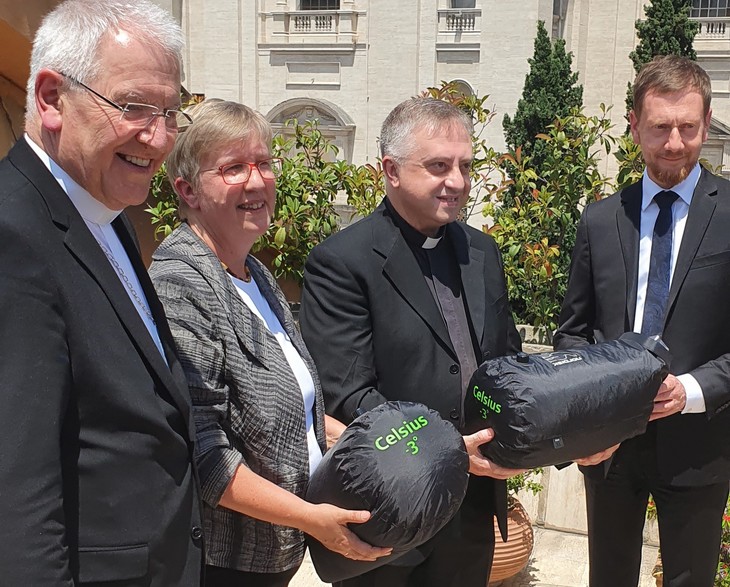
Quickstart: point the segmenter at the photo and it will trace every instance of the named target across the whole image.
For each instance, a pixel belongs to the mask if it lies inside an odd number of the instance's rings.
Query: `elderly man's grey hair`
[[[172,15],[148,0],[66,0],[45,17],[34,38],[27,89],[26,120],[33,120],[36,114],[35,95],[36,76],[41,69],[46,68],[63,73],[81,82],[91,82],[99,74],[98,51],[99,44],[108,35],[123,30],[131,33],[138,40],[160,48],[163,52],[181,65],[184,42],[182,31]]]
[[[402,162],[412,153],[414,146],[412,135],[416,130],[423,128],[430,134],[442,129],[454,126],[463,128],[469,136],[473,131],[473,123],[469,115],[450,103],[438,99],[427,97],[414,97],[401,103],[393,109],[383,123],[380,136],[380,144],[381,156],[389,156],[398,162]]]

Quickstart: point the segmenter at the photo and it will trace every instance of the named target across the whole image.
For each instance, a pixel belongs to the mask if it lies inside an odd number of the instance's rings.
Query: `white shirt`
[[[246,282],[233,276],[229,275],[239,294],[246,305],[264,324],[277,340],[293,372],[298,383],[304,400],[305,422],[309,459],[309,469],[311,477],[322,458],[322,453],[317,440],[314,425],[315,386],[311,374],[304,361],[292,343],[290,338],[258,287],[254,279]]]
[[[660,208],[653,199],[656,194],[666,190],[654,182],[645,171],[642,180],[642,204],[641,211],[637,295],[634,322],[634,332],[640,333],[643,321],[644,308],[646,299],[653,231]],[[670,288],[671,285],[693,195],[701,174],[701,166],[697,163],[685,180],[670,189],[679,196],[672,206],[673,225],[671,258],[670,263]],[[689,373],[676,376],[684,386],[686,394],[686,405],[681,413],[702,413],[706,411],[703,393],[697,380]]]
[[[150,307],[132,264],[111,223],[122,212],[109,209],[78,184],[25,133],[25,139],[34,152],[45,165],[67,195],[102,249],[108,251],[109,255],[105,252],[110,264],[119,278],[132,303],[150,334],[162,357],[166,360],[157,328],[151,317]],[[109,258],[110,254],[120,269]],[[129,284],[125,283],[124,277],[128,278]],[[137,302],[134,294],[139,298]]]

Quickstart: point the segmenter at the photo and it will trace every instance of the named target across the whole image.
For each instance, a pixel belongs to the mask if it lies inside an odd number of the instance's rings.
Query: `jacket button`
[[[459,418],[459,413],[457,409],[452,409],[449,415],[452,420],[458,420]]]
[[[458,374],[460,370],[458,365],[456,364],[452,364],[449,369],[450,373],[453,374]]]
[[[191,535],[192,539],[196,541],[200,540],[203,536],[203,532],[201,528],[198,526],[193,526],[192,530],[191,531]]]

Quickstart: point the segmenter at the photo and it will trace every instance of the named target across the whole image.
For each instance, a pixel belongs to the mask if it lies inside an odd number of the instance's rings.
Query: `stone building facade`
[[[634,21],[643,17],[644,0],[615,0],[607,3],[584,0],[339,0],[155,0],[181,21],[188,41],[185,54],[186,88],[192,93],[241,101],[261,111],[281,132],[286,118],[319,118],[321,127],[340,149],[340,157],[359,163],[374,162],[378,154],[377,139],[382,121],[395,104],[443,81],[458,81],[464,91],[490,95],[488,103],[497,114],[483,135],[499,150],[504,147],[501,120],[505,113],[514,114],[532,53],[537,20],[544,20],[554,35],[564,38],[583,87],[586,112],[596,114],[601,103],[611,105],[616,131],[622,130],[626,84],[634,75],[628,55],[636,44]],[[5,44],[0,56],[0,153],[4,153],[22,130],[22,113],[30,40],[43,14],[57,4],[59,0],[0,0],[0,36]],[[693,46],[713,81],[713,120],[710,139],[702,152],[707,159],[730,170],[730,25],[730,0],[693,0],[693,15],[702,26]],[[610,158],[605,164],[608,172],[613,164]]]
[[[583,87],[586,112],[597,115],[600,104],[613,105],[612,115],[617,132],[623,130],[626,87],[634,72],[628,55],[636,44],[634,21],[643,17],[644,0],[616,0],[609,2],[573,0],[400,0],[396,3],[381,0],[177,0],[188,42],[186,57],[186,88],[193,93],[241,101],[261,111],[280,130],[286,118],[318,118],[325,132],[340,147],[340,156],[357,163],[373,162],[377,156],[377,139],[382,121],[394,104],[444,80],[459,81],[464,90],[491,96],[488,102],[497,114],[483,135],[498,149],[504,146],[501,123],[504,113],[514,114],[532,53],[537,20],[544,20],[555,36],[564,37]],[[713,78],[714,112],[711,137],[703,153],[711,162],[730,168],[730,150],[726,146],[730,124],[730,30],[726,0],[694,0],[694,14],[703,26],[694,43],[700,60]],[[607,159],[605,170],[611,172],[613,161]]]

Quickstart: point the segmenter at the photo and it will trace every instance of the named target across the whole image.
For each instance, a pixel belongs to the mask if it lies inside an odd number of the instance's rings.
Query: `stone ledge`
[[[524,343],[549,346],[552,348],[552,344],[553,332],[547,333],[543,330],[530,325],[524,325],[518,324],[516,327],[523,342]]]

